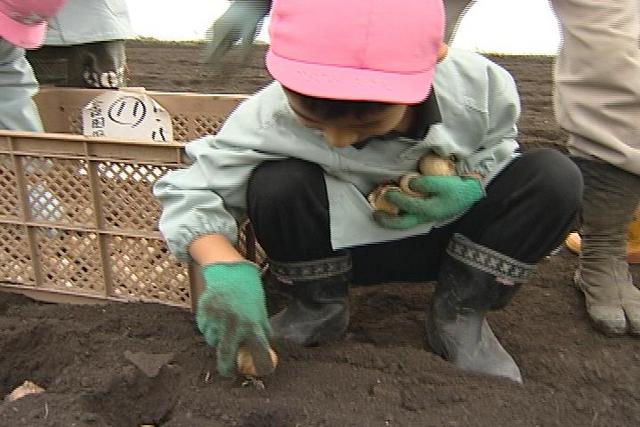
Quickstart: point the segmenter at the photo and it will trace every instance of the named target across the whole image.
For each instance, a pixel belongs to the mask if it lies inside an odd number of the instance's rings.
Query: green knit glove
[[[203,266],[202,271],[207,286],[198,301],[196,316],[197,325],[209,345],[217,348],[217,371],[224,376],[232,376],[235,370],[237,353],[241,345],[247,346],[255,360],[270,360],[268,337],[270,333],[270,326],[267,315],[265,297],[258,267],[250,262],[238,262],[234,263],[216,263]],[[258,373],[262,375],[270,372]]]
[[[483,198],[485,194],[482,184],[478,178],[454,176],[423,176],[412,179],[409,184],[411,189],[424,195],[426,197],[415,197],[399,191],[388,191],[385,195],[386,200],[397,206],[402,213],[398,215],[391,215],[381,211],[374,211],[374,218],[377,223],[386,228],[399,229],[407,229],[420,224],[447,220],[463,213],[479,200]]]

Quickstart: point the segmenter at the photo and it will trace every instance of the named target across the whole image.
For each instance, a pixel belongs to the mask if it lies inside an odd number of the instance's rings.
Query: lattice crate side
[[[92,199],[91,188],[86,161],[81,159],[73,159],[23,156],[21,160],[26,179],[27,186],[26,190],[31,219],[39,222],[72,224],[79,227],[95,226],[96,222]]]
[[[19,202],[18,186],[17,181],[17,175],[11,156],[7,154],[0,154],[0,221],[2,218],[11,219],[17,219],[21,217],[22,211],[22,206]]]
[[[140,231],[156,231],[161,209],[160,203],[153,194],[153,184],[171,168],[167,166],[129,161],[106,161],[93,164],[97,169],[100,187],[99,191],[101,199],[100,203],[106,229],[111,230],[139,232]]]
[[[31,286],[35,286],[35,279],[29,247],[28,238],[25,227],[21,225],[10,224],[6,223],[0,223],[0,252],[3,256],[0,260],[0,280],[16,285]]]
[[[208,114],[176,113],[171,115],[171,119],[173,128],[173,139],[177,142],[187,142],[206,135],[215,135],[223,124],[226,117]],[[69,130],[75,134],[82,134],[82,110],[78,109],[74,109],[73,115],[69,117]]]
[[[208,114],[196,113],[186,113],[180,113],[172,114],[172,119],[174,140],[181,142],[186,142],[207,135],[213,135],[217,134],[227,116],[219,115],[212,113]]]
[[[173,139],[177,142],[186,142],[207,135],[216,135],[227,116],[220,116],[213,114],[176,113],[171,115],[171,119],[173,128]],[[68,125],[70,133],[77,134],[82,134],[82,110],[78,108],[67,108],[71,110],[68,118]]]
[[[213,115],[206,115],[200,114],[193,117],[195,128],[195,134],[199,136],[206,135],[212,135],[217,133],[221,127],[226,117],[217,116]]]
[[[178,142],[186,142],[208,134],[215,134],[231,111],[241,102],[246,99],[247,95],[228,95],[147,91],[142,88],[121,88],[123,92],[130,91],[147,93],[168,111],[171,117],[174,130],[174,140]],[[107,91],[103,89],[85,89],[73,88],[45,87],[35,96],[46,130],[50,132],[58,132],[78,134],[82,134],[82,108],[95,97]]]
[[[68,293],[79,294],[88,294],[104,298],[106,294],[104,271],[100,249],[99,235],[94,232],[82,232],[70,230],[39,228],[36,229],[41,268],[44,284],[41,289],[63,290]]]
[[[68,117],[67,115],[69,133],[83,135],[82,110],[84,106],[67,106],[66,108],[68,112]]]
[[[178,262],[170,253],[160,238],[134,238],[122,236],[111,236],[109,247],[112,270],[110,273],[113,281],[112,292],[111,296],[119,299],[130,300],[152,301],[186,307],[190,307],[190,280],[187,266]]]
[[[176,113],[171,115],[171,119],[173,128],[173,139],[177,142],[186,142],[207,135],[213,135],[217,133],[222,125],[226,117],[213,114]],[[68,126],[70,133],[77,134],[82,134],[82,108],[68,108],[70,114],[68,117]]]
[[[239,103],[247,99],[247,95],[231,95],[184,93],[168,93],[148,91],[148,93],[169,112],[172,118],[174,140],[180,142],[187,142],[201,137],[205,135],[213,135],[217,133],[226,119]]]

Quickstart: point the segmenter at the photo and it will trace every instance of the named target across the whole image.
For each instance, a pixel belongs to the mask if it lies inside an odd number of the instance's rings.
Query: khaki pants
[[[563,42],[555,66],[555,85],[554,102],[556,117],[560,125],[569,132],[569,149],[574,154],[583,157],[593,157],[635,174],[640,174],[640,2],[636,0],[551,0],[552,5],[560,22]]]

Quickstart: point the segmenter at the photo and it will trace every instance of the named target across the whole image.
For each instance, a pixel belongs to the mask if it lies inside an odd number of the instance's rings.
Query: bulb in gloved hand
[[[427,154],[420,159],[418,168],[421,174],[432,176],[450,176],[456,174],[455,165],[453,161],[449,158],[445,158],[434,154]]]
[[[397,215],[400,213],[400,209],[395,205],[386,200],[384,196],[389,190],[402,191],[398,186],[385,184],[387,185],[382,185],[373,190],[368,196],[367,198],[372,208],[376,210],[381,210],[391,215]]]
[[[413,172],[403,175],[400,179],[399,185],[403,192],[411,196],[416,197],[425,197],[425,195],[419,192],[417,192],[411,189],[409,184],[412,179],[422,176],[418,172]]]
[[[247,347],[241,347],[238,352],[236,361],[237,367],[238,372],[242,375],[254,377],[259,376],[257,372],[255,364],[252,356]],[[268,349],[272,364],[272,368],[269,373],[270,373],[277,367],[278,363],[278,357],[274,350],[270,346]]]

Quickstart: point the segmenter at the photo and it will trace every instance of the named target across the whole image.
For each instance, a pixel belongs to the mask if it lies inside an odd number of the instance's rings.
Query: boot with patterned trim
[[[503,347],[494,334],[486,319],[487,312],[492,309],[504,307],[516,293],[520,286],[534,271],[534,267],[512,259],[489,249],[481,247],[459,235],[455,235],[447,250],[447,254],[441,267],[436,288],[426,320],[427,339],[433,352],[452,362],[461,369],[506,378],[521,384],[522,378],[519,368],[511,356]]]
[[[348,293],[351,264],[350,256],[346,255],[337,257],[306,262],[283,263],[270,261],[270,270],[280,290],[290,297],[289,306],[270,318],[272,329],[272,337],[276,340],[283,340],[306,346],[316,345],[323,342],[339,339],[343,337],[348,326],[349,318]]]

